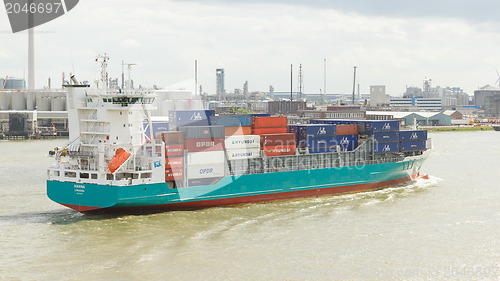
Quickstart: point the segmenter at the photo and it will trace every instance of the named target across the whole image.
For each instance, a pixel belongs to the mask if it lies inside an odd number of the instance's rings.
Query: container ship
[[[430,151],[430,143],[425,130],[400,130],[399,121],[321,119],[311,120],[309,124],[288,124],[287,117],[262,114],[232,115],[216,115],[213,110],[197,110],[169,111],[168,123],[152,122],[150,113],[155,97],[154,92],[127,90],[91,90],[87,85],[67,85],[70,143],[55,153],[55,163],[48,169],[47,194],[51,200],[82,213],[94,212],[98,210],[128,212],[139,210],[168,210],[191,209],[328,194],[340,194],[374,190],[413,181]]]

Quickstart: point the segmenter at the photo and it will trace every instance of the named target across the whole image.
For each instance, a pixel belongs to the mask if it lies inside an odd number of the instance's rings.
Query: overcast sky
[[[407,85],[421,87],[425,77],[431,78],[433,86],[461,87],[470,94],[479,87],[495,83],[500,66],[500,1],[428,0],[413,1],[391,0],[356,0],[344,1],[311,0],[307,1],[289,0],[258,1],[238,0],[175,1],[83,0],[67,14],[35,29],[37,88],[46,85],[48,77],[52,77],[52,85],[60,85],[62,72],[74,72],[80,80],[96,80],[99,73],[94,56],[106,52],[111,56],[109,70],[111,77],[120,77],[122,60],[139,64],[131,71],[136,84],[166,86],[194,78],[194,60],[198,60],[199,82],[207,93],[215,92],[215,68],[224,68],[226,75],[226,90],[231,91],[248,81],[250,91],[267,91],[272,84],[276,91],[290,91],[290,63],[294,68],[294,91],[297,87],[298,65],[303,65],[304,88],[306,93],[318,93],[323,87],[323,62],[327,60],[327,93],[352,93],[353,66],[358,66],[357,77],[363,94],[369,91],[369,85],[386,85],[388,93],[395,96],[402,95]],[[27,64],[27,32],[12,34],[5,10],[0,13],[0,76],[23,77]]]

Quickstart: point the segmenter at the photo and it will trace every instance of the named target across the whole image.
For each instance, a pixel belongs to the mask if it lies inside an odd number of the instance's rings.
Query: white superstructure
[[[150,112],[155,109],[153,105],[155,98],[153,91],[132,89],[124,90],[108,90],[101,84],[101,89],[92,89],[87,85],[80,85],[75,78],[73,85],[65,85],[67,92],[67,103],[69,123],[69,134],[70,142],[65,149],[56,153],[57,162],[48,171],[49,180],[54,180],[114,185],[124,185],[165,182],[165,148],[162,140],[151,139],[145,135],[143,122],[151,122]],[[125,155],[118,155],[123,150]],[[103,70],[107,63],[103,62]],[[107,75],[104,71],[102,75]]]

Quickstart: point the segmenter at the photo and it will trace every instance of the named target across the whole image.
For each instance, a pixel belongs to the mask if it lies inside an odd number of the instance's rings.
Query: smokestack
[[[73,83],[73,85],[78,85],[80,84],[78,80],[77,79],[73,73],[70,77],[70,78]]]
[[[35,68],[34,47],[34,28],[30,28],[28,31],[28,90],[32,92],[35,88]]]

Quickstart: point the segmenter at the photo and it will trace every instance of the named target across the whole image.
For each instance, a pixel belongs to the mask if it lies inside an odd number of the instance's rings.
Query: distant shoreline
[[[457,132],[476,131],[494,131],[493,126],[489,125],[475,126],[468,125],[470,126],[458,125],[455,125],[451,126],[419,126],[419,129],[426,130],[429,132]]]

